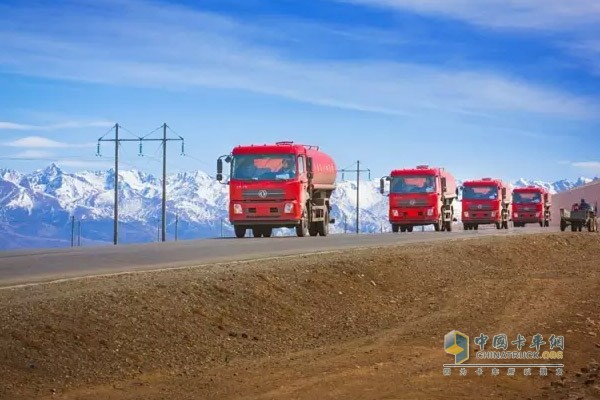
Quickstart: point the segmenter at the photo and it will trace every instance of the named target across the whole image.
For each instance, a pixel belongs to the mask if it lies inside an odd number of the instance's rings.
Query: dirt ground
[[[277,260],[224,264],[207,267],[94,278],[0,290],[0,399],[426,399],[481,398],[520,399],[600,399],[600,250],[600,235],[585,233],[563,233],[505,237],[496,237],[292,257]],[[471,362],[475,362],[472,339],[481,333],[491,336],[502,332],[514,339],[520,333],[529,339],[538,332],[547,340],[551,334],[565,336],[565,376],[560,378],[551,370],[549,376],[506,376],[476,375],[472,369],[467,377],[443,376],[443,364],[454,361],[443,349],[443,336],[454,328],[471,336]]]

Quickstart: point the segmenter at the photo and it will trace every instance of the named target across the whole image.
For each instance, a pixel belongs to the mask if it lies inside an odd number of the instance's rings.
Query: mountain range
[[[67,173],[54,163],[47,167],[28,174],[9,169],[0,169],[0,249],[64,247],[70,245],[72,216],[75,221],[75,243],[81,231],[81,246],[112,244],[113,224],[114,170]],[[228,196],[227,186],[219,183],[202,170],[168,175],[167,180],[167,240],[174,240],[176,226],[178,239],[186,239],[232,235],[232,228],[227,222]],[[149,174],[136,170],[120,170],[119,175],[119,196],[120,212],[119,239],[120,243],[148,242],[157,240],[161,206],[161,180]],[[390,229],[387,219],[387,198],[379,194],[379,181],[360,181],[360,230],[366,234]],[[336,219],[332,232],[356,231],[356,181],[340,181],[332,199],[332,217]],[[512,184],[516,187],[534,185],[543,186],[553,194],[592,182],[590,178],[580,178],[575,181],[561,180],[554,182],[533,181],[520,179]],[[281,229],[277,234],[292,234],[289,230]],[[455,208],[455,214],[460,215],[460,202]]]

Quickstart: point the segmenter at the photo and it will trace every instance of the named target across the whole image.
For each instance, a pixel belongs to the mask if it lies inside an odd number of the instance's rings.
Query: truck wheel
[[[547,227],[549,227],[549,220],[545,220],[544,222],[544,226]]]
[[[246,234],[247,228],[242,226],[235,225],[234,227],[234,231],[237,238],[244,238]]]
[[[306,209],[304,209],[302,216],[302,218],[300,224],[296,226],[296,233],[298,237],[305,237],[309,235],[308,218]]]
[[[408,232],[413,232],[413,226],[410,226],[406,228]]]
[[[319,227],[319,223],[311,223],[309,229],[309,235],[313,237],[318,235],[319,233],[320,228]]]
[[[447,221],[445,225],[445,229],[447,232],[451,232],[452,230],[452,221]]]
[[[442,223],[440,219],[438,222],[434,223],[434,230],[436,231],[440,231],[442,228]]]
[[[259,227],[253,227],[252,229],[252,233],[253,237],[258,238],[262,236],[263,234],[263,229]]]
[[[503,221],[502,224],[502,228],[504,229],[508,229],[508,221]]]
[[[578,224],[578,228],[577,226],[579,232],[583,231],[582,230],[582,228],[583,224],[582,223]]]
[[[572,232],[576,232],[577,231],[577,227],[573,222],[571,225],[571,230]]]
[[[406,232],[406,227],[402,226],[400,228],[401,233],[402,232]]]
[[[271,227],[265,227],[262,229],[262,233],[263,237],[270,237],[272,236],[273,228]]]
[[[326,210],[324,214],[324,221],[317,223],[319,236],[320,235],[324,237],[328,235],[329,233],[329,214],[327,210]]]
[[[478,230],[478,224],[475,224],[473,227],[474,230]]]
[[[399,226],[394,224],[392,226],[392,232],[397,233],[399,232]]]
[[[498,222],[495,223],[496,229],[501,229],[501,224]]]
[[[468,224],[464,223],[463,224],[463,230],[465,230],[465,231],[470,229],[470,226]]]
[[[560,229],[561,231],[565,231],[565,230],[567,226],[566,221],[562,220],[561,219],[560,225]]]

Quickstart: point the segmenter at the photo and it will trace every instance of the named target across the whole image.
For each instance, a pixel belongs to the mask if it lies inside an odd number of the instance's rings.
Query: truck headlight
[[[541,217],[541,212],[536,212],[536,217],[539,217],[537,218]]]
[[[432,216],[434,212],[434,209],[433,208],[429,208],[428,210],[427,208],[427,216]]]
[[[398,217],[399,215],[399,214],[398,210],[394,209],[392,210],[392,214],[394,217]]]
[[[294,204],[292,203],[286,203],[284,206],[284,213],[292,213],[294,209]]]
[[[464,212],[463,213],[464,217],[468,218],[469,217],[469,213],[470,212],[466,211]]]
[[[492,211],[491,213],[491,217],[496,217],[497,213],[496,211]]]
[[[518,218],[518,213],[514,213],[514,218]]]
[[[236,204],[233,205],[233,208],[234,214],[243,214],[243,209],[241,205],[236,203]]]

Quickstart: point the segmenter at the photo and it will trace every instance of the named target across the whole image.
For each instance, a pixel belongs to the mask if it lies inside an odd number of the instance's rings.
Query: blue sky
[[[490,176],[513,180],[520,177],[549,180],[600,175],[600,3],[594,1],[530,0],[511,2],[496,0],[244,0],[166,1],[122,0],[4,1],[0,5],[0,166],[27,172],[55,161],[68,170],[110,168],[113,150],[103,144],[102,157],[95,157],[95,143],[116,121],[139,137],[165,122],[186,139],[186,157],[180,156],[177,144],[169,150],[171,172],[198,169],[213,173],[216,157],[229,151],[234,145],[288,140],[319,145],[343,168],[358,159],[378,177],[394,168],[426,164],[444,166],[461,179]],[[156,144],[145,146],[146,157],[137,157],[137,144],[124,144],[122,159],[125,167],[141,168],[156,174],[161,168]]]

